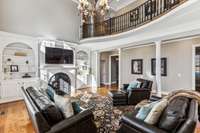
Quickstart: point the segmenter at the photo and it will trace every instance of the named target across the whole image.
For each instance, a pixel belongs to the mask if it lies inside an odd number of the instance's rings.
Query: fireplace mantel
[[[40,67],[41,70],[45,70],[43,69],[48,70],[56,70],[61,69],[59,70],[68,69],[77,69],[77,67],[76,66],[72,66],[60,65],[44,65]]]

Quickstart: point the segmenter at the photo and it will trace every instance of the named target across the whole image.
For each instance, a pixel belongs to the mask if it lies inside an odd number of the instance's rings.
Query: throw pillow
[[[139,80],[136,88],[141,88],[142,84]]]
[[[52,87],[48,85],[47,89],[46,90],[47,95],[50,100],[53,101],[54,101],[54,94],[55,92]]]
[[[145,80],[144,80],[142,85],[141,88],[148,88],[149,84],[149,82]]]
[[[145,119],[151,110],[157,102],[152,102],[152,103],[145,105],[142,107],[141,107],[136,116],[136,118],[140,119],[141,120],[145,120]]]
[[[139,82],[138,81],[134,81],[130,83],[127,89],[127,90],[131,90],[135,88],[137,88]]]
[[[81,112],[82,110],[80,106],[77,102],[72,102],[72,106],[73,108],[74,114],[77,114]]]
[[[66,97],[65,95],[65,97],[57,95],[56,93],[54,96],[55,105],[56,104],[63,114],[64,114],[65,118],[68,118],[72,116],[73,114],[74,116],[74,113],[71,102],[70,97]]]
[[[144,121],[149,124],[152,125],[156,124],[158,121],[163,111],[166,107],[168,102],[166,99],[161,100],[160,102],[156,103],[154,107],[152,109],[147,116]]]

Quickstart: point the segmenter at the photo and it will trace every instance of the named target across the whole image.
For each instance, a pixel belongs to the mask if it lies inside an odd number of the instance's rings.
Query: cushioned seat
[[[124,93],[120,91],[111,91],[108,93],[111,98],[112,98],[113,104],[114,106],[119,105],[127,105],[127,97],[126,93]]]

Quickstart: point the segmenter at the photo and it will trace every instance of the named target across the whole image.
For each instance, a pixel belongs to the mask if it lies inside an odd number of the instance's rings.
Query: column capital
[[[161,45],[162,44],[162,40],[158,40],[156,41],[155,42],[156,45]]]

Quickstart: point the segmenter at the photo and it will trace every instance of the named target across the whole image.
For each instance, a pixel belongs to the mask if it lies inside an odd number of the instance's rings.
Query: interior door
[[[195,52],[195,87],[196,91],[199,91],[200,93],[200,47],[196,47]]]
[[[105,60],[101,60],[100,63],[100,82],[101,84],[105,84],[106,82],[106,64]]]

